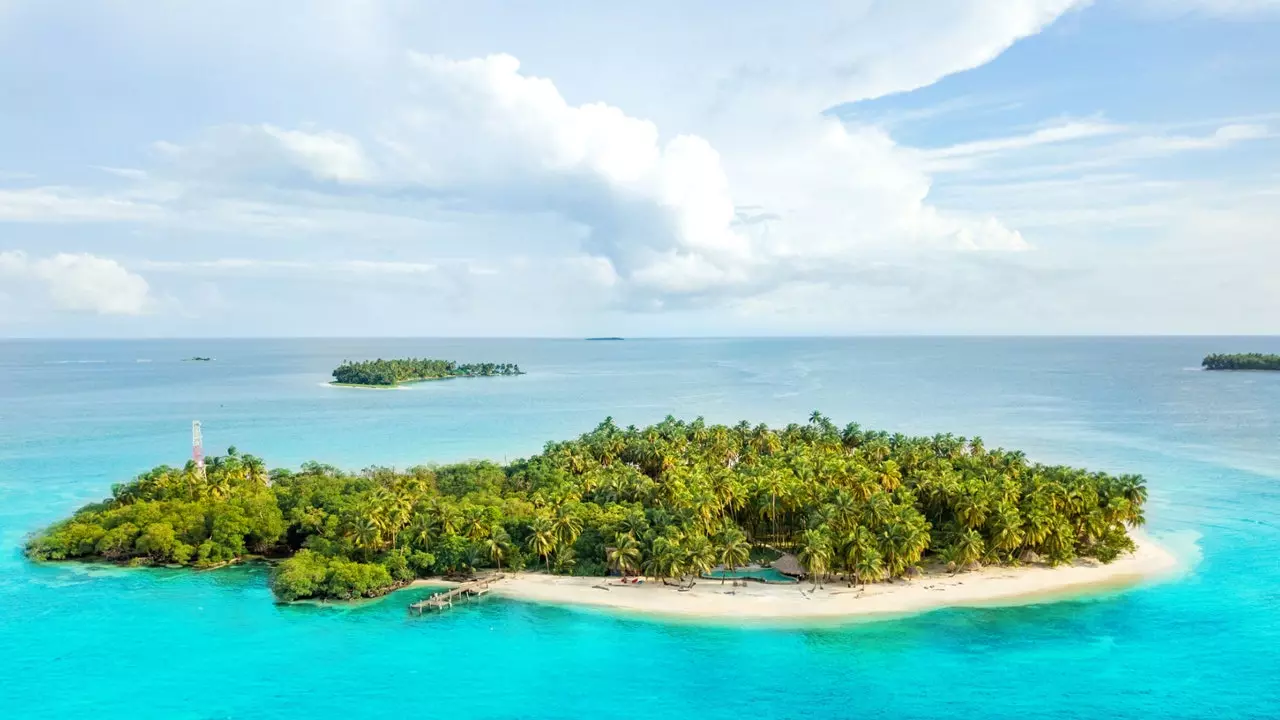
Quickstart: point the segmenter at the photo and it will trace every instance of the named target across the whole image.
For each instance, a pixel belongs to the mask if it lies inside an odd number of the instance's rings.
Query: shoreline
[[[919,578],[849,587],[843,581],[831,582],[816,590],[809,580],[796,585],[770,585],[753,582],[741,587],[701,578],[692,589],[684,592],[657,582],[622,585],[617,578],[552,576],[539,573],[508,573],[490,587],[491,594],[507,599],[534,603],[592,608],[638,616],[718,622],[751,621],[790,622],[880,620],[918,614],[948,607],[1012,606],[1070,599],[1091,593],[1126,589],[1175,574],[1183,566],[1175,555],[1141,532],[1130,531],[1137,549],[1106,565],[1088,559],[1055,568],[1042,565],[1015,567],[996,566],[965,572],[928,571]],[[417,580],[407,587],[446,586],[454,584],[443,580]]]

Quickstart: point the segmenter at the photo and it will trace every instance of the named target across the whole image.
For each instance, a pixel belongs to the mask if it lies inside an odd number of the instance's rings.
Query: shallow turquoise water
[[[464,709],[471,718],[665,717],[1126,718],[1280,718],[1280,374],[1199,372],[1198,360],[1212,350],[1280,352],[1280,339],[909,339],[628,341],[624,342],[343,340],[0,343],[0,717],[217,718],[439,717]],[[523,455],[613,415],[620,424],[651,422],[669,413],[726,421],[802,422],[813,409],[890,431],[980,433],[989,445],[1019,447],[1035,458],[1147,475],[1151,489],[1150,528],[1194,565],[1177,581],[1108,596],[1027,607],[947,610],[890,622],[811,628],[749,628],[665,623],[586,611],[491,600],[422,619],[405,613],[408,593],[354,608],[275,606],[257,569],[194,573],[32,566],[18,552],[25,534],[107,492],[110,484],[157,463],[185,459],[191,419],[202,419],[209,448],[235,444],[278,465],[318,459],[348,466]],[[383,392],[323,387],[328,370],[344,358],[426,355],[521,364],[528,376],[427,384]],[[214,355],[213,363],[179,363],[192,355]]]

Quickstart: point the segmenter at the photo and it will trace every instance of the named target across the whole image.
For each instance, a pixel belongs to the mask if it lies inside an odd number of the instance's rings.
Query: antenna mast
[[[192,458],[198,474],[203,478],[205,473],[202,438],[201,424],[198,420],[192,422]]]

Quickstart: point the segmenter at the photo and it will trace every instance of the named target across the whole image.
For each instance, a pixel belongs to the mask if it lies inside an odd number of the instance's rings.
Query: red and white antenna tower
[[[192,422],[192,457],[198,473],[203,477],[205,471],[202,440],[201,422],[197,420]]]

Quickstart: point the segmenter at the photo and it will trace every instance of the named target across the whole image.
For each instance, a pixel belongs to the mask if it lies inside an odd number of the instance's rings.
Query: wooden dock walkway
[[[468,598],[481,596],[489,592],[490,584],[503,579],[501,574],[463,583],[448,590],[436,593],[427,598],[409,605],[409,610],[415,610],[420,614],[427,609],[443,609],[452,607],[454,599],[461,598]]]

